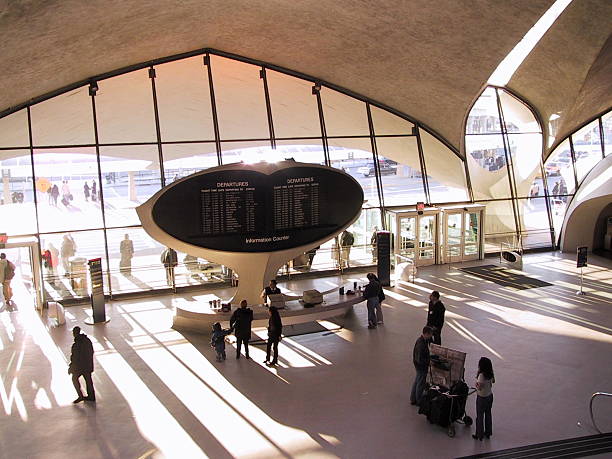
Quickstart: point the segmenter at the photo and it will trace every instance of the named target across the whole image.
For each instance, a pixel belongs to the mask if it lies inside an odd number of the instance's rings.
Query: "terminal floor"
[[[274,370],[263,366],[264,348],[253,345],[250,360],[234,358],[234,349],[228,345],[228,360],[217,364],[206,335],[180,333],[170,328],[173,302],[198,301],[199,295],[163,296],[115,302],[106,306],[111,322],[93,327],[82,324],[89,311],[83,307],[67,308],[67,325],[56,327],[35,312],[27,292],[16,284],[16,311],[3,310],[0,314],[0,458],[53,458],[240,457],[447,458],[535,443],[592,434],[587,400],[594,391],[612,391],[612,261],[593,256],[584,276],[586,296],[576,296],[579,283],[574,257],[553,252],[527,255],[523,272],[553,286],[519,290],[478,278],[455,268],[497,262],[491,259],[459,265],[434,266],[420,269],[415,284],[401,284],[387,290],[384,326],[368,331],[364,303],[342,321],[342,330],[324,322],[332,331],[287,337],[280,343],[280,366]],[[413,376],[412,347],[425,321],[428,292],[439,289],[447,308],[443,345],[467,352],[466,379],[472,383],[480,356],[491,356],[496,374],[493,437],[484,443],[472,440],[470,427],[458,426],[456,438],[449,438],[444,429],[429,424],[408,401]],[[94,342],[97,357],[94,377],[98,402],[72,405],[75,394],[66,370],[74,325],[80,325]],[[280,286],[298,291],[314,286],[324,291],[340,282],[338,277],[290,282]],[[612,402],[603,399],[596,406],[596,416],[604,430],[612,431]],[[468,414],[475,415],[475,398],[468,399]],[[344,281],[365,279],[362,274],[345,276]]]

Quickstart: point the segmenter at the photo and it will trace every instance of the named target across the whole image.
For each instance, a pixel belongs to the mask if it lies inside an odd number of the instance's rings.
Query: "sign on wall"
[[[229,252],[270,252],[297,247],[332,236],[341,228],[350,223],[360,211],[363,203],[363,191],[358,182],[348,174],[334,168],[289,161],[284,161],[276,164],[260,163],[254,165],[236,164],[213,168],[187,177],[162,190],[153,197],[152,220],[165,232],[176,239],[199,247]]]

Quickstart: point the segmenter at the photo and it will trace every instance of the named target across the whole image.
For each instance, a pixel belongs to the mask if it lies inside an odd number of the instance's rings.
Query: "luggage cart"
[[[470,426],[474,420],[466,414],[465,409],[467,398],[477,390],[469,388],[464,380],[464,368],[466,353],[437,345],[430,344],[430,366],[427,381],[429,385],[428,394],[424,395],[425,401],[420,408],[419,413],[426,415],[429,421],[447,428],[448,437],[455,437],[455,422]]]

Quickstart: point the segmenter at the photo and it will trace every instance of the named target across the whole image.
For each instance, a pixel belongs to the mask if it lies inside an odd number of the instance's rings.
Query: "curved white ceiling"
[[[254,0],[239,2],[204,2],[200,0],[171,1],[167,0],[107,0],[103,2],[26,0],[6,4],[0,15],[3,45],[0,51],[0,111],[85,78],[144,61],[207,47],[245,56],[298,71],[349,89],[408,114],[438,132],[457,148],[460,144],[464,119],[470,106],[497,65],[548,8],[553,0],[523,0],[508,2],[481,0],[469,2],[420,0],[361,2],[341,0],[326,3],[283,0]],[[588,0],[590,9],[569,7],[565,14],[574,10],[568,36],[577,33],[610,7],[606,0]],[[589,69],[611,28],[609,21],[598,29],[597,36],[581,45],[590,51],[582,66]],[[514,84],[519,93],[529,95],[522,82]],[[569,77],[585,79],[585,72],[575,72]],[[535,103],[546,107],[548,98]]]

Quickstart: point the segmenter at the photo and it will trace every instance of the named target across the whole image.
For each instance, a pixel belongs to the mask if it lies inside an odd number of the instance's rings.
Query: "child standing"
[[[216,322],[213,326],[213,330],[211,338],[211,347],[215,348],[216,354],[216,361],[218,362],[226,360],[225,343],[225,336],[231,333],[231,330],[223,330],[220,323]]]

